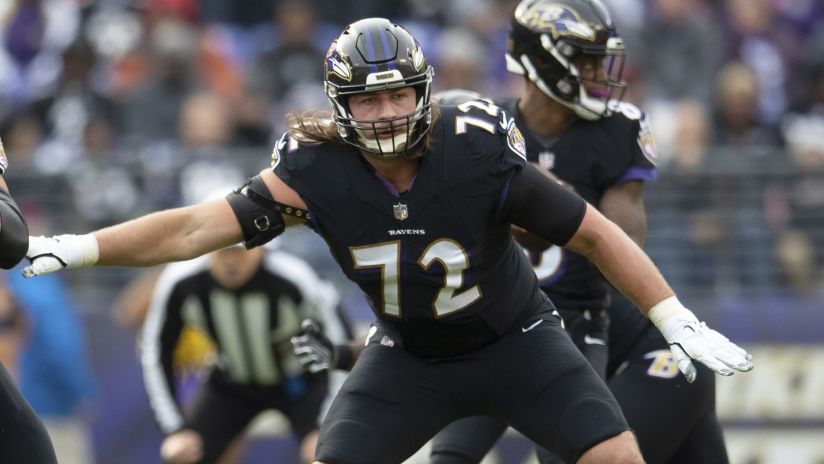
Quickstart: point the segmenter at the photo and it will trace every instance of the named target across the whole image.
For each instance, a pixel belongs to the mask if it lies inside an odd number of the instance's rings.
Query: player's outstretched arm
[[[679,368],[690,382],[694,380],[696,372],[691,360],[698,360],[722,375],[732,375],[734,371],[750,371],[753,365],[751,356],[717,332],[698,321],[694,314],[680,303],[659,271],[642,249],[615,224],[578,196],[542,175],[533,167],[528,165],[512,179],[503,213],[508,221],[533,233],[544,239],[567,248],[586,257],[598,267],[607,279],[649,317],[662,333],[670,345]]]
[[[97,265],[124,266],[150,266],[169,262],[189,259],[237,243],[243,239],[240,227],[228,203],[224,198],[196,205],[157,212],[85,235],[60,235],[52,237],[31,237],[27,257],[32,263],[23,270],[24,276],[29,277],[53,272],[66,268],[73,268]]]
[[[669,344],[679,368],[691,383],[697,374],[692,360],[700,361],[717,373],[727,376],[737,371],[747,372],[753,368],[752,356],[719,333],[700,322],[692,312],[681,304],[659,271],[644,251],[617,226],[588,204],[580,227],[566,245],[569,249],[585,256],[596,265],[612,284],[644,311],[661,332]]]
[[[190,206],[157,212],[85,235],[60,235],[52,237],[31,237],[27,257],[32,263],[23,269],[23,274],[28,277],[55,272],[63,269],[99,265],[140,267],[190,259],[244,241],[248,247],[258,246],[280,234],[286,226],[302,223],[306,221],[282,214],[271,206],[278,200],[280,206],[288,205],[302,210],[307,207],[298,194],[274,175],[271,170],[265,169],[246,184],[225,198]]]

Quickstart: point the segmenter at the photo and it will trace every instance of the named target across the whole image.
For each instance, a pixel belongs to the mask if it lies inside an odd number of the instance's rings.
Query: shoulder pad
[[[448,106],[443,108],[442,114],[447,135],[461,136],[465,144],[469,145],[473,148],[471,151],[473,155],[481,155],[499,153],[505,142],[511,151],[522,158],[526,157],[524,138],[515,124],[514,118],[508,113],[488,100],[470,100],[453,107]]]
[[[330,143],[303,143],[285,133],[275,145],[272,156],[272,169],[277,177],[297,192],[311,210],[321,210],[334,207],[334,203],[339,202],[352,186],[347,178],[345,164],[351,161],[354,148],[344,144]],[[308,223],[316,225],[314,220]]]
[[[613,110],[613,115],[621,115],[626,118],[632,120],[639,120],[645,118],[645,113],[633,104],[624,101],[620,101],[611,105]]]
[[[442,150],[447,179],[453,186],[464,192],[481,192],[497,188],[498,180],[507,177],[506,173],[514,169],[520,169],[526,161],[526,147],[524,139],[511,116],[490,102],[479,100],[471,100],[456,106],[446,106],[442,112],[444,132]]]
[[[285,155],[297,151],[302,144],[297,140],[289,135],[288,132],[284,132],[275,144],[271,155],[270,166],[273,168],[277,167]]]
[[[285,132],[276,143],[271,154],[270,166],[276,173],[285,171],[289,172],[291,176],[300,176],[300,172],[309,168],[314,162],[317,157],[332,150],[341,149],[338,145],[327,143],[308,143],[299,141]]]
[[[648,117],[643,111],[633,104],[625,102],[618,102],[614,107],[614,114],[605,119],[605,123],[613,125],[618,137],[634,138],[638,148],[646,159],[654,165],[657,164],[657,155],[653,133]]]

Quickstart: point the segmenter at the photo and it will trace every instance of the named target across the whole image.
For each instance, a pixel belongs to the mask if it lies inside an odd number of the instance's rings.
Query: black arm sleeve
[[[4,269],[9,269],[13,267],[22,260],[28,249],[28,231],[27,226],[16,204],[12,198],[7,192],[0,188],[0,267]]]
[[[544,175],[531,164],[527,164],[524,168],[514,174],[510,181],[509,188],[502,211],[504,219],[554,244],[562,246],[567,243],[577,230],[583,219],[586,208],[586,201],[576,194]]]

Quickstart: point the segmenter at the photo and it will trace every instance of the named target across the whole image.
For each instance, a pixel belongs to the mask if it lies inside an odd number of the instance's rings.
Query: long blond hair
[[[289,136],[302,143],[329,143],[342,144],[346,143],[339,133],[337,125],[333,121],[331,112],[314,110],[297,113],[290,113],[286,115]],[[419,157],[432,146],[433,140],[431,127],[434,127],[440,116],[440,111],[437,102],[431,100],[431,111],[432,123],[428,132],[417,146],[403,156],[411,158]]]

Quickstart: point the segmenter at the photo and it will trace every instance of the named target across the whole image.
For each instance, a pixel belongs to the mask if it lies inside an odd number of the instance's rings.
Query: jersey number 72
[[[436,317],[441,317],[463,309],[481,297],[480,287],[476,285],[460,292],[464,282],[463,273],[469,266],[469,257],[465,250],[454,240],[443,238],[435,241],[428,245],[417,262],[424,270],[429,269],[437,260],[445,270],[444,283],[433,302],[433,310]],[[349,247],[355,269],[379,268],[381,272],[382,290],[383,295],[382,313],[389,316],[400,317],[401,313],[400,298],[400,271],[401,241],[393,241],[359,247]]]

